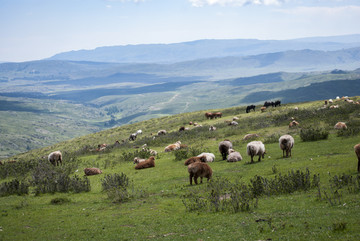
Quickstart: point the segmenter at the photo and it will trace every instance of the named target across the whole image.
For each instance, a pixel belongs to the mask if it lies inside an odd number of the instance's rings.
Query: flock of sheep
[[[210,179],[212,175],[212,170],[208,163],[215,161],[215,155],[212,153],[202,153],[197,156],[192,157],[186,160],[184,164],[188,167],[188,171],[190,180],[190,185],[192,185],[192,180],[194,180],[195,184],[198,184],[197,180],[200,176],[202,184],[203,177]],[[237,162],[243,159],[240,152],[234,150],[231,141],[225,140],[220,142],[218,148],[223,160],[230,162]],[[251,157],[251,163],[255,162],[253,157],[258,156],[259,163],[263,157],[263,160],[266,153],[265,146],[261,141],[252,141],[247,144],[246,149],[247,155]],[[135,169],[142,169],[155,167],[155,158],[157,152],[148,148],[145,143],[143,150],[149,151],[151,155],[148,159],[143,159],[136,157],[134,159]],[[292,157],[291,151],[294,146],[294,138],[290,135],[284,135],[279,138],[279,146],[283,153],[283,157]],[[62,165],[62,155],[60,151],[56,151],[48,154],[48,161],[55,166]],[[186,146],[181,144],[181,140],[176,142],[165,147],[164,152],[169,152],[181,149],[181,148]],[[94,175],[103,173],[99,168],[85,168],[84,171],[85,175]],[[221,118],[222,114],[221,112],[213,113],[206,112],[204,116],[208,119],[217,118]],[[360,144],[353,146],[358,159],[358,172],[360,172]],[[347,129],[346,124],[342,122],[338,122],[334,128],[337,129]],[[143,134],[141,130],[138,131],[130,135],[129,140],[134,141],[139,134]],[[244,136],[243,140],[259,137],[257,134],[248,134]],[[159,130],[157,136],[166,135],[166,130]],[[298,125],[300,124],[293,119],[289,126],[290,127]],[[252,109],[256,109],[252,106],[248,106],[246,110],[247,114]],[[208,131],[216,131],[215,127],[211,126]],[[185,131],[187,128],[181,127],[179,131]],[[329,101],[325,101],[326,104],[334,102],[330,99]],[[346,98],[345,101],[349,102],[349,99]],[[275,106],[280,105],[278,101]],[[193,126],[202,126],[197,124]]]

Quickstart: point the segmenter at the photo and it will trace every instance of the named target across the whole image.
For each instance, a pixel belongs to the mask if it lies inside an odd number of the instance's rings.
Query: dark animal
[[[282,101],[278,100],[277,101],[276,100],[274,104],[276,106],[274,107],[281,106],[281,102]]]
[[[249,105],[248,107],[247,105],[246,112],[247,113],[248,113],[253,109],[255,113],[255,107],[257,106],[253,105]]]
[[[195,156],[190,158],[185,161],[184,165],[187,166],[193,163],[198,162],[206,162],[206,160],[207,160],[205,155],[203,155],[199,157]]]
[[[137,134],[135,133],[131,134],[129,137],[129,141],[135,141],[137,136]]]
[[[359,173],[360,171],[360,144],[358,144],[354,146],[354,149],[358,159],[358,169],[357,169]]]
[[[232,143],[228,140],[225,140],[219,143],[219,150],[222,156],[223,160],[226,160],[227,158],[228,153],[229,149],[233,148],[232,147]]]
[[[194,162],[188,166],[188,169],[190,181],[190,185],[192,185],[192,179],[194,178],[195,185],[196,184],[198,184],[197,180],[199,176],[201,179],[200,183],[202,183],[203,176],[204,177],[206,177],[208,181],[212,176],[212,170],[208,164],[201,162]]]

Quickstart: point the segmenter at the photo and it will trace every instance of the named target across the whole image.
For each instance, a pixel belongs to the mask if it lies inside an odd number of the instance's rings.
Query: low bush
[[[0,196],[2,197],[12,195],[23,195],[28,194],[29,190],[29,184],[26,182],[20,182],[19,180],[15,179],[13,181],[1,183],[0,188]]]
[[[323,128],[315,128],[309,127],[311,128],[302,128],[300,132],[300,136],[301,140],[305,142],[308,141],[314,141],[326,139],[328,138],[329,132]]]

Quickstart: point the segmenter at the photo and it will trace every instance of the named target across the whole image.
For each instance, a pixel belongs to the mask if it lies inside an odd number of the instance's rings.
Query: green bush
[[[0,188],[0,196],[2,197],[16,194],[17,195],[21,195],[28,194],[29,190],[29,184],[26,182],[20,182],[20,181],[16,179],[9,182],[7,182],[1,183]]]
[[[309,141],[314,141],[326,139],[328,138],[329,132],[323,128],[315,128],[309,127],[311,128],[302,128],[300,132],[300,137],[304,142]]]
[[[116,174],[110,174],[106,175],[102,181],[102,189],[106,191],[107,190],[115,188],[116,189],[126,189],[129,185],[129,178],[123,173],[119,174],[115,173]]]

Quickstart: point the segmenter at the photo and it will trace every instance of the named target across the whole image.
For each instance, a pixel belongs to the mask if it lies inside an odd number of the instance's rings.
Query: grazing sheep
[[[284,135],[279,138],[279,144],[280,148],[283,152],[283,158],[286,150],[286,157],[288,157],[290,153],[290,157],[291,155],[291,149],[293,148],[294,144],[294,138],[292,136],[288,135]]]
[[[189,125],[193,125],[193,122],[191,121],[190,120]]]
[[[262,108],[261,106],[261,112],[265,112],[265,111],[267,107],[263,106]]]
[[[198,157],[205,156],[206,162],[213,162],[215,159],[215,155],[212,153],[201,153],[201,154],[196,157]]]
[[[248,107],[247,105],[246,112],[247,113],[248,113],[253,109],[255,113],[255,110],[256,106],[254,105],[249,105]]]
[[[257,138],[260,136],[257,134],[246,134],[243,138],[243,140],[247,140]]]
[[[129,141],[135,141],[137,136],[137,133],[132,133],[129,137]]]
[[[334,126],[334,129],[340,130],[345,129],[347,129],[347,127],[345,123],[343,122],[339,122],[335,124],[337,125]]]
[[[84,170],[85,176],[97,175],[102,173],[102,171],[98,168],[85,168]]]
[[[151,149],[145,146],[145,147],[142,148],[143,151],[146,151],[150,153],[150,155],[155,156],[157,155],[157,151]]]
[[[340,97],[338,96],[337,95],[336,100],[340,100]]]
[[[152,156],[150,157],[145,161],[140,163],[138,163],[135,167],[135,169],[143,169],[148,168],[155,167],[155,158],[156,157]]]
[[[215,131],[216,129],[216,127],[212,126],[210,126],[209,131]]]
[[[297,111],[300,109],[298,107],[294,107],[294,110]]]
[[[329,104],[328,103],[327,99],[326,101],[325,99],[325,105]]]
[[[135,157],[133,163],[136,164],[146,161],[146,159],[142,159],[138,157]]]
[[[339,108],[339,105],[333,105],[328,108],[332,109],[336,109]]]
[[[261,159],[261,156],[263,159],[266,152],[264,144],[260,141],[253,141],[247,144],[247,153],[250,157],[251,155],[251,163],[253,163],[253,157],[257,155],[259,156],[258,162],[259,161],[260,163]]]
[[[346,102],[354,104],[354,101],[350,99],[345,99]]]
[[[142,130],[140,129],[139,130],[138,129],[136,133],[137,135],[142,134]]]
[[[334,100],[330,99],[328,100],[329,104],[332,104],[334,102],[332,101]]]
[[[229,149],[229,154],[227,158],[227,161],[230,162],[237,162],[242,160],[242,157],[240,153],[232,149]]]
[[[105,144],[99,144],[97,149],[95,150],[98,151],[103,151],[107,148],[107,144],[103,143]]]
[[[201,155],[201,156],[192,157],[187,159],[184,163],[185,166],[187,166],[193,163],[198,162],[206,162],[206,160],[207,160],[205,155]]]
[[[214,117],[217,118],[221,118],[222,116],[222,112],[215,112],[217,113],[213,113]]]
[[[167,134],[166,130],[159,130],[157,134],[158,136],[165,135]]]
[[[281,101],[280,100],[276,100],[274,104],[276,106],[274,107],[281,106]]]
[[[234,121],[231,121],[229,125],[236,126],[238,125],[238,122]]]
[[[354,146],[354,149],[358,159],[358,169],[357,169],[359,173],[360,171],[360,144],[358,144]]]
[[[299,125],[299,122],[298,122],[294,120],[290,122],[289,127],[290,128],[295,127]]]
[[[48,160],[51,164],[55,166],[59,166],[60,163],[62,166],[62,153],[59,151],[55,151],[51,153],[48,156]]]
[[[190,181],[190,185],[192,185],[192,179],[194,178],[195,185],[196,184],[198,184],[197,180],[199,176],[201,179],[200,183],[202,183],[203,176],[204,177],[206,177],[208,181],[212,176],[212,171],[211,167],[207,164],[202,162],[194,162],[188,166],[188,169]]]
[[[219,143],[219,150],[222,156],[223,160],[226,160],[227,158],[228,150],[232,148],[232,144],[229,140],[225,140]]]
[[[179,132],[184,131],[185,131],[185,127],[183,126],[179,128]]]
[[[176,142],[176,143],[168,145],[165,149],[164,151],[167,152],[169,152],[180,149],[181,142],[179,141]]]
[[[205,116],[207,119],[211,119],[215,118],[215,115],[214,114],[210,112],[206,112],[205,115]]]
[[[233,121],[239,120],[239,118],[235,116],[234,118],[233,116]]]

